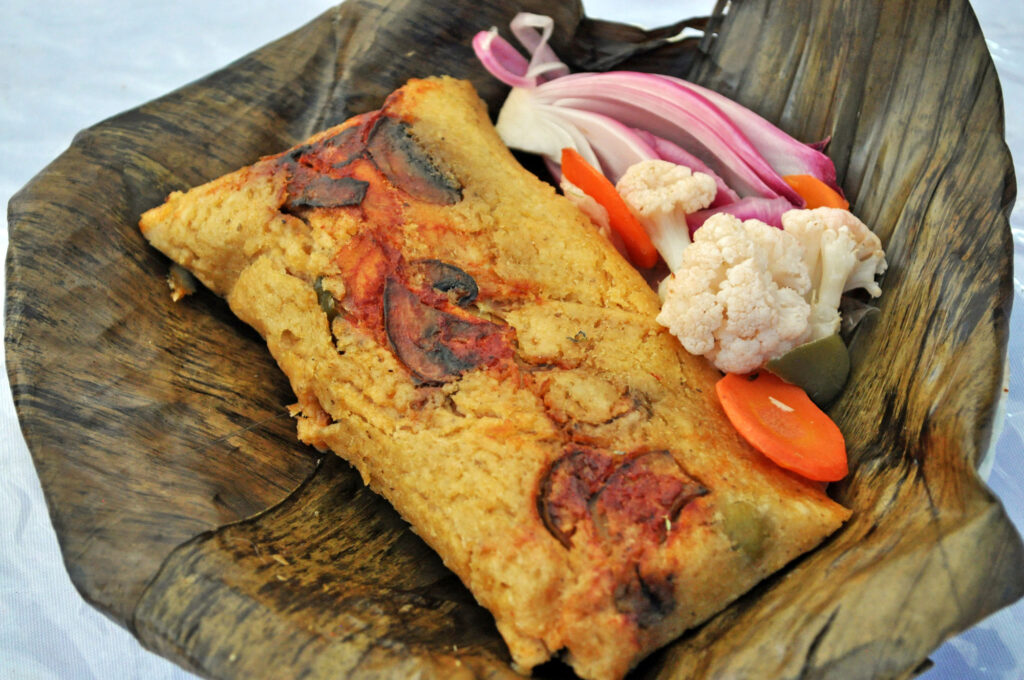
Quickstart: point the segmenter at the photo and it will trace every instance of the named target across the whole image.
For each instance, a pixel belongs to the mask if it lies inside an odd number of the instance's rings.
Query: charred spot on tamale
[[[397,357],[410,371],[419,384],[437,384],[454,380],[467,370],[494,365],[512,357],[514,333],[509,326],[479,317],[464,307],[477,296],[478,288],[473,277],[455,265],[435,260],[407,262],[384,234],[364,233],[353,238],[339,251],[334,260],[345,283],[345,295],[341,305],[348,321],[391,348]]]
[[[348,127],[331,136],[311,144],[303,145],[279,157],[277,163],[289,173],[286,191],[287,196],[282,208],[286,212],[294,212],[302,208],[324,208],[353,206],[362,204],[369,183],[349,176],[344,170],[347,165],[364,154],[361,131],[362,125]]]
[[[303,172],[298,172],[288,184],[288,197],[283,206],[286,211],[293,211],[299,208],[334,207],[356,206],[362,203],[369,183],[350,177],[333,177],[326,175],[315,175],[307,178]]]
[[[450,205],[462,200],[462,187],[456,180],[440,169],[438,165],[414,138],[407,123],[385,115],[378,118],[369,133],[367,141],[367,151],[371,159],[392,184],[404,190],[416,199],[435,204]]]
[[[413,137],[407,124],[388,115],[371,116],[328,137],[297,148],[281,156],[278,162],[289,170],[290,176],[284,208],[288,212],[301,208],[354,206],[362,203],[368,183],[349,176],[350,166],[357,161],[369,162],[380,171],[390,184],[404,191],[415,199],[434,204],[451,205],[461,200],[461,185],[438,165]]]
[[[571,540],[582,522],[592,523],[596,536],[629,554],[633,545],[658,544],[663,543],[673,523],[687,503],[708,493],[706,488],[682,469],[670,452],[664,450],[640,452],[631,455],[613,454],[597,448],[576,447],[555,461],[542,478],[538,488],[538,510],[548,531],[566,547],[571,547]]]
[[[365,124],[350,125],[331,135],[312,143],[299,146],[282,156],[285,161],[289,160],[298,163],[302,163],[315,168],[319,166],[341,168],[363,155],[365,150],[365,145],[363,139],[365,131]]]
[[[614,601],[616,610],[635,619],[639,628],[653,628],[675,609],[676,605],[672,575],[668,574],[662,576],[642,575],[639,567],[635,567],[624,581],[617,585],[614,592]]]
[[[465,371],[492,364],[512,354],[507,327],[463,313],[456,313],[457,307],[447,310],[439,309],[427,303],[395,277],[389,277],[385,284],[383,296],[383,315],[386,335],[399,360],[423,383],[432,384],[447,382],[456,379]]]
[[[537,500],[538,510],[546,529],[566,548],[571,547],[571,540],[577,529],[578,524],[586,519],[590,500],[597,492],[614,467],[613,459],[605,453],[588,447],[579,447],[571,449],[550,466],[540,482]]]
[[[386,334],[397,357],[422,383],[439,383],[448,381],[472,367],[471,363],[455,355],[447,344],[442,340],[442,312],[422,303],[416,295],[393,277],[389,277],[385,284],[383,299],[383,313]]]
[[[687,503],[708,493],[706,488],[686,474],[668,451],[653,451],[639,454],[622,462],[607,479],[590,503],[590,511],[599,533],[609,541],[645,544],[664,542],[670,526]]]
[[[465,306],[473,302],[477,297],[479,290],[475,280],[463,270],[452,264],[435,259],[416,260],[410,264],[409,273],[414,282],[421,281],[425,285],[439,292],[452,294],[452,303],[461,306]]]

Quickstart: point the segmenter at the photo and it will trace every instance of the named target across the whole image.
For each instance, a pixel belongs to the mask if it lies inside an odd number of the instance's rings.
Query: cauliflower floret
[[[616,184],[617,191],[643,225],[651,240],[672,272],[680,266],[683,252],[690,243],[689,231],[686,220],[688,214],[707,208],[715,199],[717,188],[715,180],[707,174],[691,171],[688,167],[657,159],[652,159],[639,162],[629,167]]]
[[[807,340],[810,305],[805,299],[811,284],[800,244],[793,236],[757,220],[741,221],[728,213],[711,216],[696,233],[693,244],[683,251],[680,266],[663,284],[663,307],[656,321],[668,328],[689,352],[707,357],[723,372],[748,373]]]
[[[886,270],[887,264],[880,240],[864,223],[847,210],[823,207],[810,210],[791,210],[782,215],[783,229],[799,241],[804,251],[804,261],[811,280],[811,287],[805,299],[811,306],[809,342],[838,333],[841,319],[838,309],[843,292],[863,288],[874,298],[883,292],[874,278]]]

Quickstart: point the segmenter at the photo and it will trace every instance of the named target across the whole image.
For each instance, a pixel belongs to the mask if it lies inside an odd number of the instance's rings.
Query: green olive
[[[723,528],[733,546],[741,551],[751,560],[757,560],[764,552],[766,542],[769,536],[769,532],[765,517],[756,507],[746,501],[729,501],[720,506],[723,522]]]
[[[846,347],[838,335],[832,335],[797,347],[766,364],[767,370],[788,382],[804,389],[812,401],[821,406],[828,404],[840,393],[847,380],[850,367],[849,355]]]

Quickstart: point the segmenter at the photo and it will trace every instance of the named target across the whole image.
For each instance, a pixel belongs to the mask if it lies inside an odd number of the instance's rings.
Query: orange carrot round
[[[805,200],[807,209],[812,209],[820,207],[827,207],[849,209],[849,203],[842,195],[814,176],[805,174],[783,176],[782,179]]]
[[[848,472],[845,442],[842,433],[832,420],[812,402],[802,389],[786,382],[766,371],[748,375],[728,374],[715,385],[718,397],[728,417],[738,432],[755,448],[778,465],[811,480],[820,481],[836,481],[845,477]]]
[[[564,177],[570,182],[592,198],[607,211],[609,218],[609,225],[621,238],[631,261],[639,268],[651,268],[657,263],[659,255],[643,226],[630,210],[613,185],[602,173],[591,165],[573,148],[563,148],[561,159],[561,166]]]

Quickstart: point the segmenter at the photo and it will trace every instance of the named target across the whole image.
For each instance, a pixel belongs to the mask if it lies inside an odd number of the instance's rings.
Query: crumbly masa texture
[[[727,422],[713,394],[717,375],[704,360],[688,355],[656,321],[658,297],[572,204],[519,166],[495,133],[471,85],[445,77],[412,81],[389,97],[381,111],[357,117],[290,150],[183,193],[177,192],[141,218],[145,238],[227,300],[234,312],[260,332],[294,388],[299,438],[350,460],[370,487],[390,501],[493,615],[517,667],[524,672],[560,653],[582,678],[618,679],[647,654],[705,619],[838,528],[849,514],[813,485],[775,467],[743,442]]]

